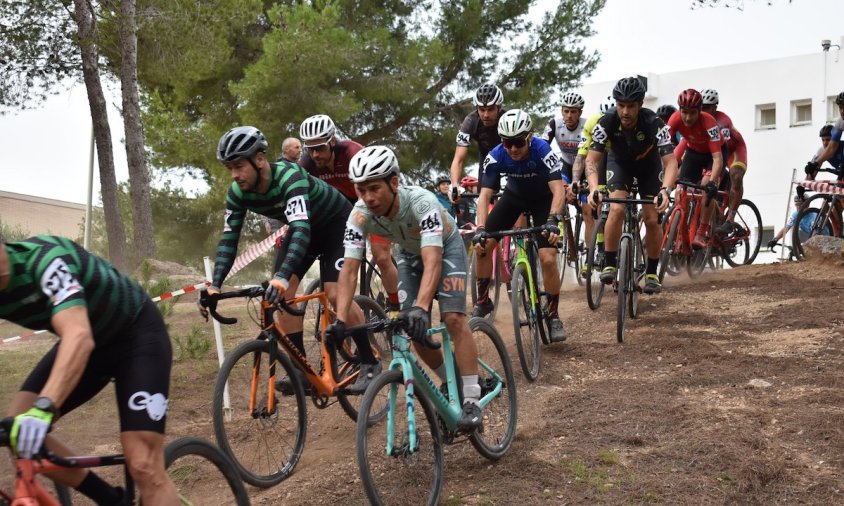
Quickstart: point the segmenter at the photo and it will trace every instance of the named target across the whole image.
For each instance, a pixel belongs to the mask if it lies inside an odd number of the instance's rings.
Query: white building
[[[779,229],[784,220],[792,168],[798,169],[798,177],[802,177],[804,167],[820,146],[819,131],[823,125],[832,121],[839,113],[834,101],[838,93],[844,91],[844,37],[824,50],[819,45],[817,53],[798,56],[661,74],[646,73],[648,91],[644,105],[654,110],[661,104],[675,104],[681,90],[712,88],[718,90],[720,97],[719,109],[729,115],[745,139],[748,147],[748,171],[745,177],[745,196],[759,207],[765,229]],[[585,84],[580,90],[586,101],[585,115],[596,111],[600,102],[610,94],[616,81]],[[828,173],[821,178],[831,178]]]

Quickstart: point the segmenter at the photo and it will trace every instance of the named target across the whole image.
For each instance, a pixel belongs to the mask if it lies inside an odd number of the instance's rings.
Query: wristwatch
[[[43,411],[51,413],[54,417],[59,415],[58,410],[51,399],[45,396],[39,396],[33,404],[34,407]]]

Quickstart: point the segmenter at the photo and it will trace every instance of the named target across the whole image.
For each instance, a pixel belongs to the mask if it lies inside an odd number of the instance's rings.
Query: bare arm
[[[491,200],[493,192],[491,188],[482,188],[479,195],[476,210],[477,214],[476,219],[476,226],[481,227],[485,226],[485,224],[489,210],[489,203]]]
[[[560,180],[552,180],[547,183],[552,193],[552,201],[550,209],[550,214],[561,214],[563,209],[564,201],[565,203],[566,187],[564,181]]]
[[[817,156],[815,162],[820,166],[832,157],[838,148],[839,142],[833,141],[831,140],[827,145],[823,152]]]
[[[722,171],[724,162],[722,154],[719,150],[718,152],[712,153],[712,171],[711,180],[717,183],[719,179],[721,171]]]
[[[572,173],[572,183],[578,182],[582,178],[585,167],[585,156],[578,154],[575,159],[573,164]]]
[[[51,318],[51,323],[57,335],[61,337],[56,358],[46,383],[40,394],[51,399],[56,407],[60,407],[77,385],[86,367],[95,345],[86,306],[73,306],[57,313]]]
[[[337,285],[336,306],[337,320],[346,321],[348,316],[351,305],[357,285],[358,277],[361,261],[357,259],[346,257],[343,262],[343,266],[339,275]]]
[[[594,151],[590,150],[585,160],[585,168],[587,180],[589,185],[590,194],[598,189],[599,183],[598,170],[604,154],[598,151]]]
[[[423,265],[423,273],[415,305],[427,310],[431,305],[440,280],[442,269],[442,258],[443,248],[435,246],[426,246],[421,249],[421,254]]]
[[[450,169],[451,183],[453,187],[459,187],[463,173],[465,161],[468,155],[468,147],[462,146],[458,146],[455,148],[455,152]]]

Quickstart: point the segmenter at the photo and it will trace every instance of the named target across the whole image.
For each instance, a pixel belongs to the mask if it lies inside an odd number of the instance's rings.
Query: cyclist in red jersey
[[[729,179],[722,178],[730,190],[729,211],[727,220],[714,231],[721,236],[726,236],[734,230],[734,219],[736,211],[743,197],[744,190],[743,179],[747,169],[747,147],[742,135],[734,126],[730,117],[723,112],[718,110],[719,96],[717,91],[713,89],[703,89],[701,93],[703,101],[702,111],[713,116],[721,129],[722,135],[725,141],[728,155],[727,160]]]
[[[679,145],[675,150],[675,158],[682,158],[679,180],[689,181],[705,185],[709,199],[705,199],[702,211],[703,219],[693,241],[693,246],[701,248],[706,246],[706,237],[710,231],[709,218],[715,208],[709,200],[717,195],[720,178],[726,157],[726,146],[718,125],[714,117],[702,111],[702,95],[692,88],[682,91],[678,98],[679,111],[673,113],[669,119],[668,126],[672,136],[677,132],[681,134],[685,143],[685,153]]]
[[[353,140],[337,140],[335,134],[336,130],[335,125],[329,116],[320,114],[305,119],[300,126],[300,134],[305,148],[298,163],[310,174],[323,180],[328,184],[336,188],[354,205],[358,199],[354,184],[349,177],[349,165],[353,156],[364,147]],[[389,310],[399,311],[398,286],[398,273],[392,259],[391,243],[382,237],[372,234],[370,238],[372,255],[380,271],[382,282],[387,293]]]

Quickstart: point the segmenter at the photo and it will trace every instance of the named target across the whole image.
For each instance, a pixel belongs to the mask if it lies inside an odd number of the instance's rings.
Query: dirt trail
[[[519,383],[519,431],[509,454],[497,464],[488,463],[467,443],[446,448],[445,504],[623,504],[657,502],[667,504],[781,503],[841,504],[844,485],[844,316],[841,311],[844,288],[844,269],[807,263],[747,267],[707,274],[696,280],[668,280],[664,294],[641,298],[641,318],[631,322],[625,344],[615,342],[615,299],[609,294],[598,312],[589,311],[581,288],[564,292],[562,305],[569,341],[543,348],[542,373],[534,384],[520,376],[508,311],[500,311],[496,325],[508,343]],[[269,490],[251,489],[254,505],[365,504],[354,458],[354,426],[337,405],[321,411],[308,404],[309,430],[304,456],[291,478]],[[215,363],[210,353],[208,360],[179,362],[175,365],[169,433],[173,436],[197,433],[211,438],[210,405]],[[109,394],[83,412],[71,414],[60,430],[89,451],[116,429]],[[189,304],[178,306],[175,333],[196,323]],[[3,335],[11,335],[8,325],[0,325]],[[229,313],[243,307],[229,302]],[[13,352],[10,345],[0,356]]]

